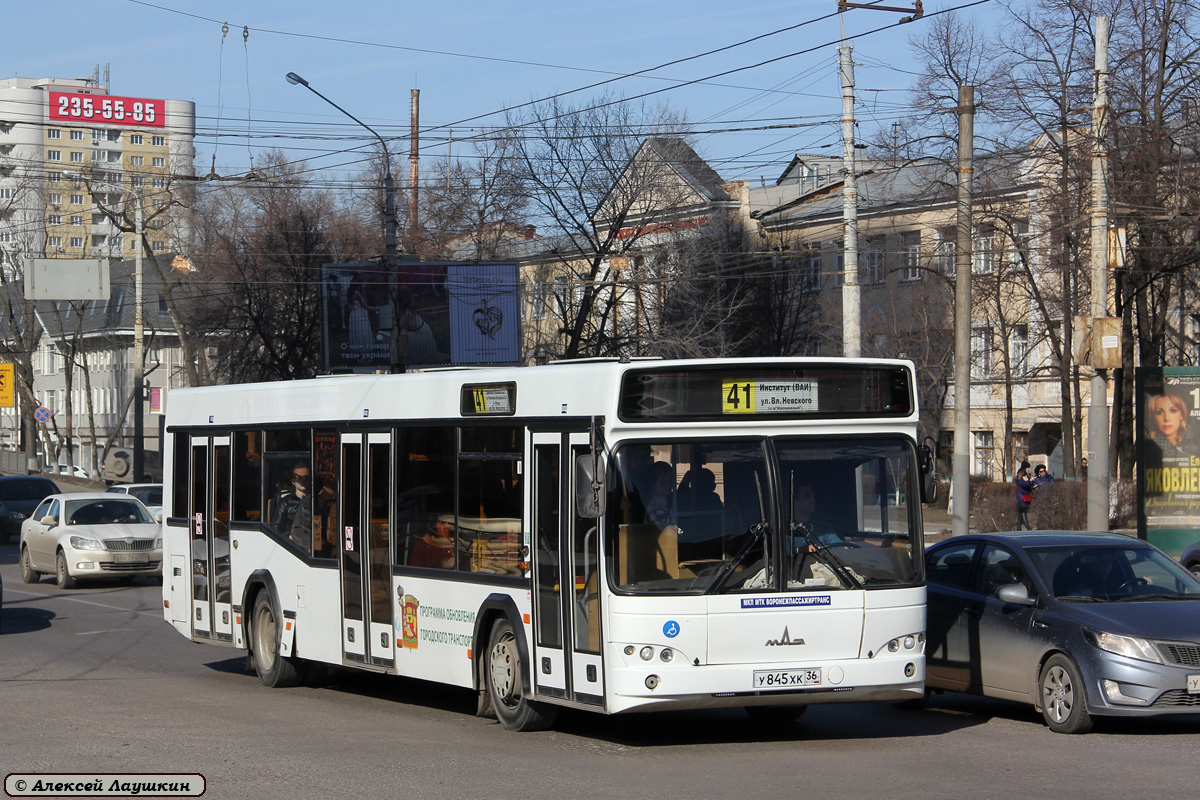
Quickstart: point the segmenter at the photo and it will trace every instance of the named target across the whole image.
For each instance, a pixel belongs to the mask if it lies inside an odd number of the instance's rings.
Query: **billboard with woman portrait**
[[[1185,546],[1200,538],[1200,368],[1158,367],[1138,369],[1136,374],[1137,422],[1137,471],[1139,506],[1139,535],[1164,550],[1177,556]]]

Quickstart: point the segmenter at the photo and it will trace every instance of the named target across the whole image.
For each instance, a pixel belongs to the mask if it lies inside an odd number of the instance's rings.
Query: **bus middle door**
[[[390,507],[389,492],[391,481],[391,439],[389,433],[343,434],[341,441],[341,476],[339,565],[341,578],[343,658],[346,663],[388,669],[394,665],[393,606],[391,599]]]
[[[192,486],[189,509],[191,552],[193,627],[194,636],[228,642],[232,640],[232,609],[230,555],[231,448],[229,436],[195,437],[191,439],[191,472]]]
[[[599,569],[599,518],[579,516],[575,502],[576,458],[590,455],[587,433],[533,433],[532,517],[534,657],[531,672],[537,694],[589,705],[603,705],[603,675],[600,642],[600,585],[603,578]]]

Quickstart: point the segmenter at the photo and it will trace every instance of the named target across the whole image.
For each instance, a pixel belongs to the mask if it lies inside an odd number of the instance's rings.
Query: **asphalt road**
[[[554,731],[516,735],[474,715],[471,693],[412,680],[348,674],[327,687],[268,690],[244,670],[244,655],[235,650],[187,642],[162,621],[160,587],[147,579],[62,592],[47,578],[35,586],[20,583],[15,545],[0,546],[0,570],[4,583],[3,627],[0,631],[0,773],[203,773],[208,798],[537,798],[884,797],[1026,798],[1193,798],[1196,793],[1200,716],[1101,721],[1097,732],[1080,738],[1052,734],[1030,707],[961,696],[935,697],[928,711],[903,712],[884,705],[816,706],[796,724],[766,730],[737,711],[669,713],[611,717],[565,712]]]

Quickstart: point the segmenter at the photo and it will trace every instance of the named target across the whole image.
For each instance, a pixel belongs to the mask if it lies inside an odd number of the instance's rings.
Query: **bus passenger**
[[[275,514],[272,524],[277,532],[288,537],[306,552],[311,553],[312,537],[312,517],[311,476],[310,469],[306,462],[300,461],[294,465],[291,475],[291,489],[284,491],[277,499],[275,505]]]
[[[654,462],[649,468],[650,484],[650,496],[646,502],[646,520],[652,523],[660,530],[675,524],[674,496],[675,484],[675,470],[668,462]]]

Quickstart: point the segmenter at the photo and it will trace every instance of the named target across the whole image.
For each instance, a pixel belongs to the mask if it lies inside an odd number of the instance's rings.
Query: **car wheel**
[[[38,583],[41,579],[42,575],[33,569],[27,547],[22,547],[20,557],[20,568],[22,581],[27,584]]]
[[[1194,561],[1187,564],[1186,567],[1197,579],[1200,579],[1200,561]]]
[[[500,722],[509,730],[522,731],[542,730],[552,725],[557,715],[557,707],[534,702],[528,699],[524,685],[520,655],[513,627],[507,619],[502,619],[493,626],[489,640],[485,668],[488,689],[494,709]]]
[[[279,648],[281,633],[270,594],[264,590],[257,595],[251,620],[251,637],[255,669],[263,684],[271,688],[295,686],[302,680],[301,660],[280,655]]]
[[[769,726],[774,725],[781,725],[794,722],[807,711],[808,705],[795,705],[793,706],[749,706],[743,707],[744,711],[754,722]]]
[[[1077,670],[1069,658],[1059,653],[1051,657],[1044,666],[1039,682],[1039,692],[1043,716],[1051,731],[1068,734],[1084,734],[1092,729],[1094,721],[1086,706],[1085,690]]]
[[[70,575],[65,554],[61,550],[57,552],[56,567],[56,581],[57,585],[60,589],[69,590],[76,588],[78,584],[77,580]]]

